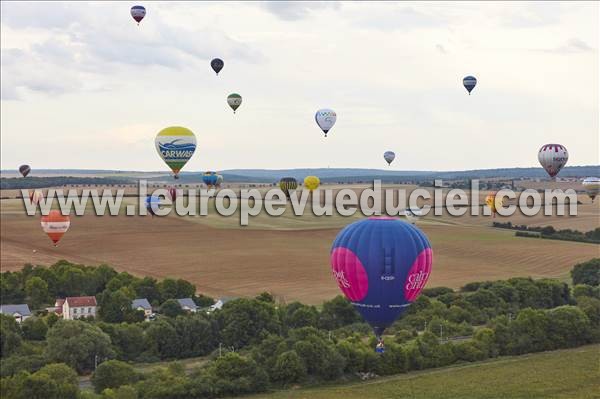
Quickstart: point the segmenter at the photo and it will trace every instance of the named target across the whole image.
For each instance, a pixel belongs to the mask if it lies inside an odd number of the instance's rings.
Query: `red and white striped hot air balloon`
[[[70,227],[70,217],[67,215],[62,215],[59,210],[53,210],[46,216],[41,216],[41,225],[43,230],[49,237],[53,242],[55,247],[57,244]]]
[[[544,144],[540,149],[538,153],[538,159],[543,168],[544,168],[551,178],[554,178],[560,171],[568,161],[568,153],[567,149],[563,145],[557,144]]]

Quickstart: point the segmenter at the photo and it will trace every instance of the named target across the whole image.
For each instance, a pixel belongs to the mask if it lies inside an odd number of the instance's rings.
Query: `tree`
[[[129,385],[135,383],[138,378],[132,366],[124,362],[117,360],[110,360],[100,364],[92,375],[91,381],[95,391],[99,393],[108,388],[117,388],[123,385]]]
[[[43,280],[39,277],[31,277],[26,281],[25,286],[25,291],[30,300],[30,303],[33,309],[37,309],[42,305],[48,302],[49,295],[48,294],[48,284]]]
[[[295,351],[291,350],[280,354],[277,358],[271,376],[274,380],[285,384],[298,382],[302,380],[306,377],[306,366],[301,358]]]
[[[43,318],[34,316],[26,319],[21,323],[21,328],[23,332],[24,337],[29,340],[35,340],[42,341],[45,339],[48,328]]]
[[[129,324],[125,323],[117,324],[111,324],[103,323],[98,326],[109,335],[112,343],[117,352],[117,357],[122,360],[133,361],[146,349],[144,343],[144,333],[141,327],[137,324]]]
[[[562,306],[547,311],[548,319],[548,337],[554,348],[574,347],[580,345],[590,342],[591,334],[591,325],[589,320],[585,313],[579,308],[575,306]]]
[[[581,284],[587,284],[592,286],[596,286],[600,285],[600,258],[594,258],[588,261],[575,265],[571,272],[572,279],[574,285]]]
[[[47,333],[47,340],[46,356],[52,361],[65,363],[76,370],[80,373],[93,370],[96,361],[112,358],[115,354],[111,347],[110,337],[97,327],[86,322],[75,320],[59,320]]]
[[[226,303],[220,311],[216,314],[218,325],[220,328],[222,341],[225,345],[240,348],[252,343],[256,343],[268,333],[278,333],[280,329],[280,323],[273,304],[253,299],[239,299]]]
[[[173,321],[173,325],[177,333],[178,353],[178,357],[184,358],[205,355],[211,352],[217,344],[211,324],[206,318],[201,315],[196,315],[192,316],[179,316]]]
[[[333,300],[324,302],[322,310],[320,314],[319,325],[322,328],[332,330],[361,320],[360,316],[351,303],[342,296],[338,295]]]
[[[511,338],[508,344],[508,349],[511,354],[522,354],[532,352],[537,352],[551,349],[551,344],[548,339],[547,333],[548,329],[548,318],[544,311],[527,308],[520,311],[515,320],[509,324],[509,330]]]
[[[238,353],[230,352],[214,361],[209,368],[210,372],[218,381],[222,395],[236,395],[260,392],[264,391],[267,387],[268,381],[268,377],[265,371],[251,359],[240,355]]]
[[[159,310],[160,313],[173,318],[179,315],[181,315],[185,313],[178,301],[174,299],[168,299],[168,300],[164,302],[161,306]]]
[[[160,302],[160,293],[158,288],[156,279],[149,277],[145,277],[141,279],[136,279],[132,284],[132,288],[134,289],[137,298],[145,298],[151,303]]]
[[[267,292],[263,292],[254,298],[260,301],[271,303],[275,303],[275,299],[273,295],[271,293]]]
[[[77,398],[78,390],[78,380],[77,373],[70,367],[63,363],[55,363],[46,365],[36,372],[34,375],[47,375],[52,381],[56,382],[57,398],[68,399],[73,399]]]
[[[179,356],[179,349],[177,332],[171,324],[165,320],[160,319],[154,322],[146,329],[145,340],[145,346],[149,352],[158,356],[161,358],[173,358]]]
[[[98,314],[102,320],[112,323],[117,323],[125,321],[135,310],[131,308],[132,299],[125,294],[122,290],[110,291],[107,288],[99,297],[99,307]],[[116,277],[111,280],[112,282]]]
[[[22,340],[20,327],[13,317],[4,314],[0,314],[0,357],[6,357],[13,353],[21,346]]]

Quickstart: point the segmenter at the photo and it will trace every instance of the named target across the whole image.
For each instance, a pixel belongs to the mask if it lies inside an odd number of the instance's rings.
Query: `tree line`
[[[572,347],[600,341],[600,258],[574,266],[572,273],[573,286],[557,280],[521,278],[469,283],[458,291],[444,287],[428,288],[409,309],[406,315],[389,328],[385,337],[386,351],[382,355],[374,353],[375,337],[347,300],[339,296],[317,308],[297,302],[278,304],[269,293],[231,301],[213,313],[162,315],[154,322],[92,320],[60,321],[53,314],[29,318],[19,326],[11,317],[1,316],[1,366],[0,394],[6,398],[44,397],[51,398],[212,398],[253,393],[299,384],[316,384],[327,381],[369,378],[502,356]],[[136,371],[134,363],[182,359],[204,355],[205,363],[189,371],[177,362],[146,372]],[[117,272],[104,285],[104,293],[114,293],[130,286],[128,278]],[[74,375],[91,373],[94,392],[79,391]],[[93,277],[97,268],[86,269]],[[454,342],[453,336],[469,337]]]
[[[517,230],[515,234],[516,236],[525,237],[539,237],[547,239],[553,239],[558,240],[571,241],[600,244],[600,228],[584,232],[578,230],[568,229],[557,230],[552,226],[545,226],[541,227],[522,225],[514,225],[510,222],[505,223],[499,222],[494,222],[493,227],[506,229]]]

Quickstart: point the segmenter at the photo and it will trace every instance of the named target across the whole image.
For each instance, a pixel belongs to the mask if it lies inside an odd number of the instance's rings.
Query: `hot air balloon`
[[[153,205],[155,209],[156,208],[161,204],[160,199],[158,196],[154,195],[148,195],[145,202],[146,208],[149,214],[153,217],[156,215],[155,210],[154,212]]]
[[[582,184],[586,192],[593,202],[595,198],[600,192],[600,178],[596,177],[588,177],[583,180]]]
[[[549,175],[550,177],[554,178],[560,171],[568,161],[568,153],[567,149],[563,145],[557,144],[546,144],[541,147],[538,153],[538,159],[540,163]]]
[[[218,58],[214,58],[211,62],[211,66],[217,75],[221,71],[224,66],[224,63],[222,59]]]
[[[19,168],[19,172],[21,173],[23,177],[27,177],[27,176],[31,171],[31,169],[29,165],[21,165]]]
[[[320,183],[320,179],[316,176],[307,176],[304,180],[304,185],[307,189],[311,191],[315,190],[319,187]]]
[[[227,98],[227,102],[234,112],[235,113],[242,103],[242,98],[239,94],[235,93],[231,93]]]
[[[501,198],[497,198],[496,193],[497,192],[492,192],[486,196],[485,201],[486,205],[490,208],[494,219],[496,215],[498,213],[497,210],[502,207]]]
[[[218,175],[214,172],[213,172],[208,171],[204,173],[202,177],[203,181],[209,188],[216,185],[218,181]]]
[[[159,132],[155,139],[155,146],[158,153],[167,165],[171,168],[174,173],[174,177],[178,178],[179,172],[193,155],[196,148],[196,139],[194,133],[188,129],[183,127],[174,126],[163,129]]]
[[[327,134],[334,125],[336,121],[337,116],[334,110],[328,109],[321,109],[316,112],[315,117],[315,121],[325,134],[325,137],[327,137]]]
[[[405,210],[404,214],[408,221],[412,224],[416,224],[417,221],[422,217],[423,213],[421,209],[417,208],[410,208]]]
[[[64,215],[58,210],[51,210],[47,216],[42,215],[41,220],[41,225],[43,230],[49,237],[53,242],[55,247],[60,240],[70,227],[70,218],[68,215]]]
[[[296,190],[298,186],[297,181],[295,178],[291,177],[285,177],[280,180],[279,185],[280,188],[285,194],[289,199],[290,196],[290,192]]]
[[[385,329],[401,316],[418,297],[430,276],[433,256],[431,246],[425,234],[415,226],[391,217],[371,217],[353,223],[345,227],[337,236],[332,246],[330,257],[332,273],[341,291],[373,329],[379,342],[378,347],[383,347],[382,335]]]
[[[145,7],[137,5],[136,5],[132,7],[130,11],[131,15],[135,21],[139,24],[145,16],[146,15],[146,11]]]
[[[395,158],[395,153],[392,151],[386,151],[383,156],[388,165],[392,165],[391,164]]]
[[[217,175],[216,187],[220,187],[223,181],[223,176],[221,175]]]
[[[43,200],[44,196],[42,191],[40,190],[35,190],[29,194],[29,198],[31,203],[35,205],[36,205],[41,201],[39,200]]]
[[[470,95],[472,90],[474,89],[477,83],[477,79],[473,76],[467,76],[463,78],[463,86],[465,87],[469,94]]]
[[[171,186],[168,190],[169,196],[172,202],[176,202],[175,201],[177,197],[177,190],[175,187]]]

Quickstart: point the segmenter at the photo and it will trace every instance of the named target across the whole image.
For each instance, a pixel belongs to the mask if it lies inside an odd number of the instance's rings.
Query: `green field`
[[[600,345],[591,345],[579,348],[513,357],[505,357],[490,361],[455,366],[376,379],[366,382],[315,388],[281,391],[270,394],[251,397],[255,399],[364,399],[369,398],[454,399],[494,399],[505,398],[515,399],[552,398],[585,399],[600,398]]]

